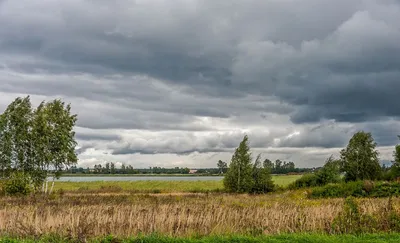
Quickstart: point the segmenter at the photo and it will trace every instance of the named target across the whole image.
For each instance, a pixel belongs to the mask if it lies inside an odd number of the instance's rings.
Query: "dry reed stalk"
[[[272,234],[288,232],[326,232],[334,219],[342,209],[343,199],[321,200],[310,200],[304,199],[293,201],[272,196],[221,195],[211,196],[170,196],[166,195],[148,196],[109,196],[90,195],[82,198],[69,196],[53,200],[43,199],[36,199],[22,200],[10,198],[0,198],[0,232],[22,236],[38,236],[51,233],[78,238],[90,236],[102,236],[110,234],[123,237],[141,234],[159,233],[174,236],[187,236],[194,233],[202,235],[258,232],[266,234]],[[385,199],[364,199],[359,201],[362,212],[377,213],[385,204]],[[395,208],[398,208],[400,200],[394,199]]]

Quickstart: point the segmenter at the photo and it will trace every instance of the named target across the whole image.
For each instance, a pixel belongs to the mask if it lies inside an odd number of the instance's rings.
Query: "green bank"
[[[195,181],[170,181],[166,180],[160,181],[145,180],[141,181],[101,181],[79,182],[55,182],[55,190],[76,191],[88,191],[92,190],[115,191],[125,191],[148,192],[162,192],[166,193],[171,192],[197,192],[220,191],[224,189],[222,180],[218,181],[203,181],[199,180]],[[271,177],[276,185],[284,187],[302,176],[300,175],[278,175]]]

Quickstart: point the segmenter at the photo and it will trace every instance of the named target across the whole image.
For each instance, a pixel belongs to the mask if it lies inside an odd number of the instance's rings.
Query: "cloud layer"
[[[245,134],[249,135],[252,147],[267,157],[294,160],[300,166],[321,165],[326,157],[343,147],[354,132],[362,129],[371,132],[381,147],[382,159],[391,160],[390,147],[397,143],[396,135],[400,133],[400,97],[397,93],[400,88],[400,3],[394,0],[357,0],[349,1],[307,0],[263,1],[249,0],[198,1],[126,0],[111,1],[75,0],[69,1],[47,0],[2,0],[0,4],[0,104],[1,110],[16,97],[29,94],[35,102],[45,99],[60,97],[71,103],[79,118],[77,130],[80,164],[84,166],[106,161],[124,162],[139,167],[146,167],[154,165],[204,167],[214,166],[218,159],[228,160],[234,148]]]

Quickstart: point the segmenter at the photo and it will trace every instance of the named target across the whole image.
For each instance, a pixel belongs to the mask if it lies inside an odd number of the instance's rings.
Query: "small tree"
[[[340,162],[339,160],[335,160],[333,156],[330,156],[326,161],[324,166],[316,173],[318,186],[319,185],[325,185],[329,183],[336,183],[340,181]]]
[[[221,174],[226,173],[228,167],[226,162],[225,162],[221,160],[219,160],[217,164],[217,166],[219,169],[219,173]]]
[[[391,167],[390,172],[393,176],[394,177],[399,177],[400,175],[400,146],[398,143],[395,147],[395,150],[393,155],[394,157],[394,161],[392,161],[392,169]],[[400,136],[397,137],[400,139]]]
[[[274,164],[271,160],[267,159],[265,159],[263,163],[263,167],[266,168],[270,169],[272,171],[274,168]]]
[[[111,174],[115,174],[116,170],[115,169],[115,165],[112,161],[111,163],[110,170],[111,170]]]
[[[248,137],[246,134],[243,139],[238,148],[236,148],[235,152],[232,157],[228,172],[226,174],[223,181],[225,187],[228,191],[237,192],[250,192],[254,185],[254,181],[252,177],[252,172],[253,170],[251,160],[251,156],[250,149],[248,143]]]
[[[371,133],[360,131],[353,135],[348,144],[346,148],[341,151],[341,163],[342,171],[345,172],[345,181],[366,180],[375,180],[381,177],[381,167],[379,163],[378,155],[378,151],[376,149],[376,144],[373,139]]]
[[[260,153],[257,157],[253,166],[253,172],[252,172],[254,183],[253,187],[251,191],[251,192],[258,193],[263,193],[270,192],[274,190],[274,184],[272,180],[272,178],[270,174],[270,168],[266,167],[263,167],[261,161],[261,155]]]

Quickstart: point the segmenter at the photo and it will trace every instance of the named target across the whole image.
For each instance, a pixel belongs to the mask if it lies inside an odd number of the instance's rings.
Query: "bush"
[[[31,191],[30,185],[31,183],[29,175],[26,174],[22,172],[16,172],[11,174],[10,178],[6,182],[4,186],[4,188],[5,194],[10,195],[28,195]]]
[[[340,161],[336,160],[331,156],[326,161],[324,166],[313,174],[306,174],[296,181],[290,185],[289,186],[290,189],[294,189],[310,187],[321,186],[331,183],[338,183],[341,181],[340,174]]]
[[[374,183],[370,181],[355,181],[357,182],[352,182],[337,184],[329,184],[322,187],[318,187],[314,188],[309,196],[311,198],[325,198],[346,197],[350,196],[357,197],[381,197],[400,196],[400,183],[376,182]]]
[[[290,190],[291,189],[296,189],[309,187],[313,187],[318,186],[318,181],[317,183],[318,177],[314,174],[305,174],[300,178],[295,181],[288,186]]]

